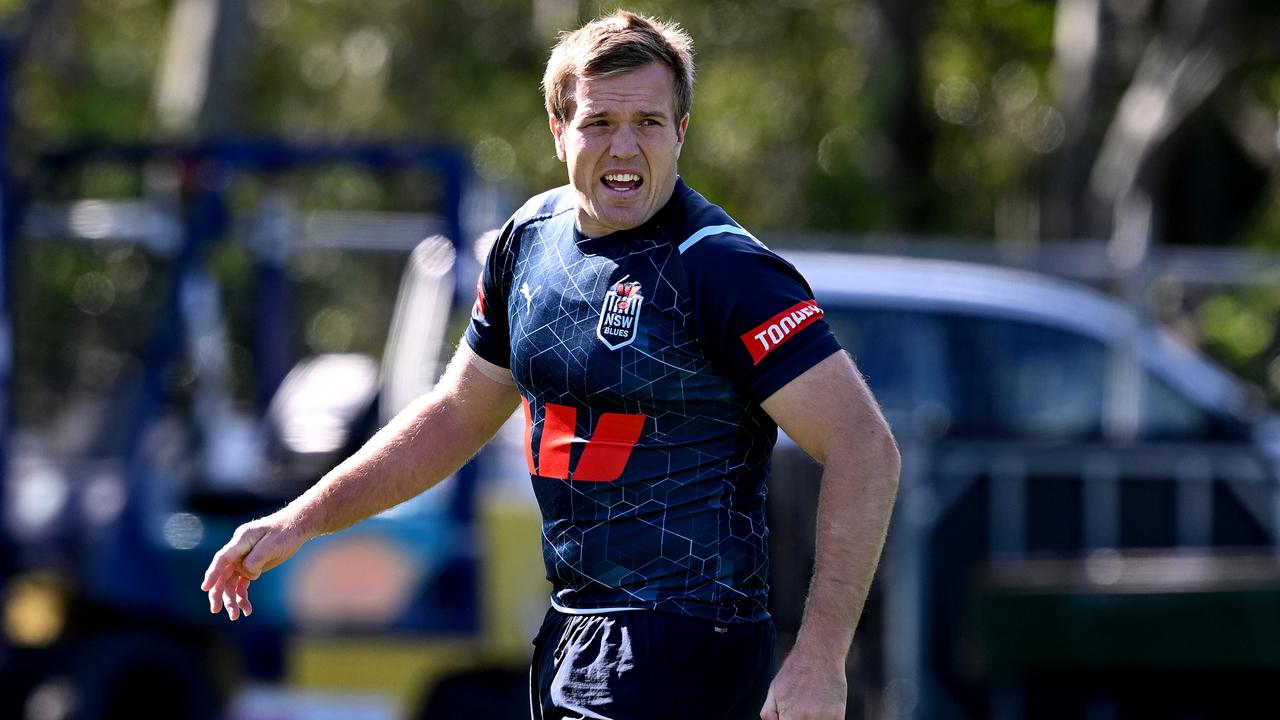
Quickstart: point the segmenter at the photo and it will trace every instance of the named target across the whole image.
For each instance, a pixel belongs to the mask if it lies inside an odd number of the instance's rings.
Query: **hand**
[[[242,612],[247,618],[253,612],[248,593],[249,584],[263,573],[279,565],[296,553],[306,539],[281,512],[240,526],[226,545],[213,557],[200,588],[208,593],[211,613],[217,614],[225,608],[231,621],[237,620]]]
[[[760,713],[761,720],[844,720],[847,692],[847,681],[843,663],[816,662],[796,652],[792,652],[783,664],[770,686],[765,703]]]

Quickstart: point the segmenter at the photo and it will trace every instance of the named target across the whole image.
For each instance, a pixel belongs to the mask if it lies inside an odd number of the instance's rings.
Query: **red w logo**
[[[525,440],[526,459],[529,472],[537,476],[576,481],[605,482],[616,480],[620,476],[641,433],[646,414],[603,413],[599,419],[592,437],[588,439],[575,468],[570,474],[570,452],[573,441],[584,442],[575,438],[576,408],[550,403],[546,404],[538,456],[539,462],[535,465],[532,444],[532,414],[528,400],[521,398],[526,421]]]

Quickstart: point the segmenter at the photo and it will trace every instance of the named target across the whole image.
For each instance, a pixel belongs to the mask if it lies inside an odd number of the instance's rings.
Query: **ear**
[[[562,162],[567,162],[567,157],[564,146],[563,131],[563,126],[557,121],[556,116],[548,114],[550,128],[555,144],[557,158]]]
[[[682,117],[677,126],[676,148],[676,156],[678,160],[684,142],[690,117],[691,115],[687,114]]]

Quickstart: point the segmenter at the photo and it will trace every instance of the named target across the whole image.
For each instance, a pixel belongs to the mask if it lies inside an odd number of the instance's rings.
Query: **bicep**
[[[834,456],[851,454],[856,457],[893,443],[888,426],[870,390],[848,354],[838,350],[790,381],[763,401],[762,407],[795,442],[817,461],[825,464]]]
[[[449,399],[459,421],[488,438],[512,415],[519,403],[519,395],[508,369],[487,361],[475,353],[464,341],[451,360],[437,389]]]

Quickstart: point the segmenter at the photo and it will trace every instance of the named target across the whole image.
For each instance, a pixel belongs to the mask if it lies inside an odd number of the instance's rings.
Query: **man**
[[[241,527],[214,559],[204,581],[213,612],[251,613],[247,584],[294,553],[310,537],[335,531],[417,494],[451,473],[486,442],[518,405],[526,417],[526,459],[543,516],[543,550],[554,591],[548,615],[535,641],[530,697],[535,718],[843,718],[845,699],[845,659],[881,548],[897,484],[898,455],[888,428],[850,359],[837,346],[806,283],[795,270],[679,179],[676,165],[688,128],[693,71],[690,39],[677,26],[619,11],[562,37],[549,62],[543,85],[557,156],[567,164],[571,185],[534,197],[507,222],[487,261],[466,338],[437,388],[398,416],[370,442],[285,509]],[[764,481],[778,425],[823,465],[815,570],[801,629],[791,654],[773,677],[774,632],[767,611]]]

